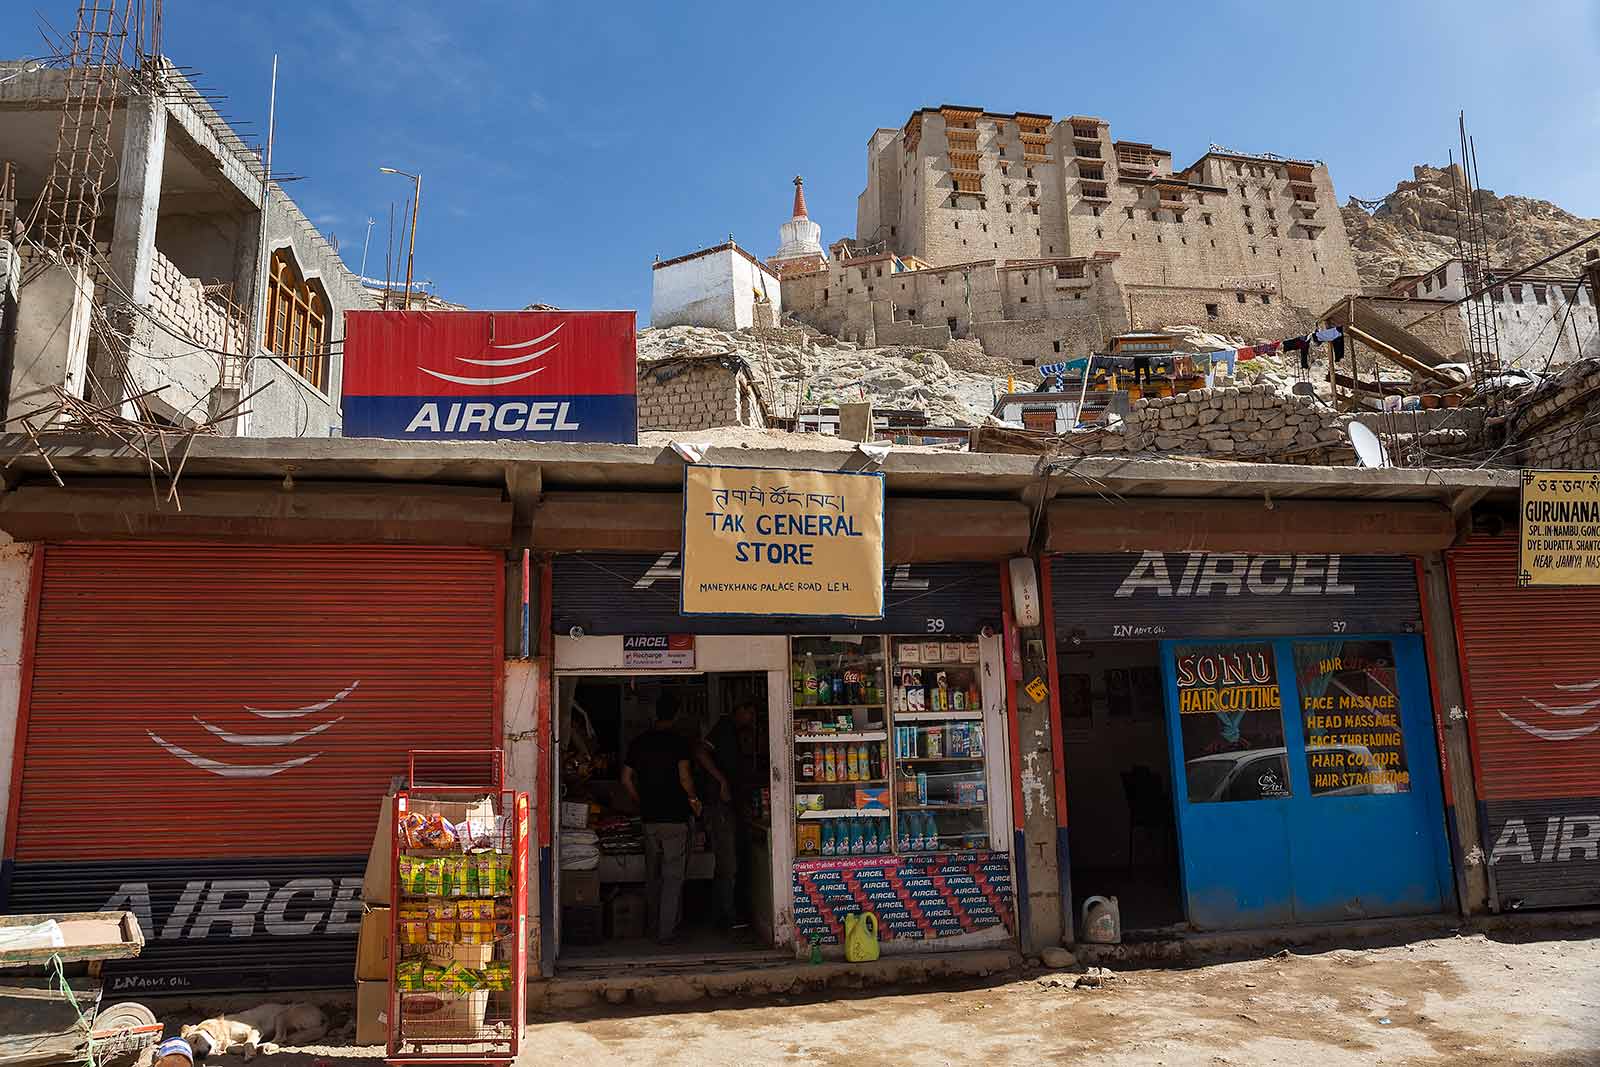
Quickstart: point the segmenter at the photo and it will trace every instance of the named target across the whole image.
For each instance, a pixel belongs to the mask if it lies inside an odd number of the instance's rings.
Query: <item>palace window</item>
[[[328,305],[318,286],[308,283],[297,268],[288,249],[280,249],[272,254],[267,281],[267,309],[264,346],[319,390],[327,391]]]

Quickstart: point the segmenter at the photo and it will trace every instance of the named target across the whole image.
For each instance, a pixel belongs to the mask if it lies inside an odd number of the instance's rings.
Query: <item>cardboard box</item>
[[[393,903],[391,880],[393,821],[392,814],[393,794],[388,794],[382,801],[373,842],[370,848],[362,889],[362,899],[366,904],[387,906]]]
[[[369,907],[363,914],[359,931],[356,967],[356,978],[360,981],[387,981],[390,973],[391,908],[387,907]]]
[[[442,993],[422,992],[401,994],[401,1033],[406,1038],[432,1037],[444,1039],[459,1038],[470,1039],[483,1029],[488,1005],[489,992],[485,990],[466,993]]]
[[[889,788],[885,787],[857,787],[855,791],[855,809],[860,810],[880,811],[887,813],[889,809]]]
[[[442,943],[430,943],[415,945],[408,950],[407,958],[422,958],[441,965],[455,963],[474,969],[481,969],[493,959],[495,946],[492,942],[485,944]]]
[[[561,902],[563,906],[598,906],[600,902],[600,880],[598,869],[585,871],[574,871],[564,870],[560,872]]]
[[[387,981],[359,981],[357,985],[356,1008],[356,1029],[355,1044],[360,1045],[387,1044],[388,1035],[388,1008],[389,986]]]
[[[623,890],[614,894],[607,906],[606,927],[609,937],[619,939],[644,937],[646,932],[646,917],[647,899],[643,893],[633,890]]]

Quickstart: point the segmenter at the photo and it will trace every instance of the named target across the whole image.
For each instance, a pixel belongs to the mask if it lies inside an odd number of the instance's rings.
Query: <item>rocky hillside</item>
[[[735,353],[745,357],[775,414],[793,415],[795,411],[868,398],[880,407],[923,410],[933,423],[970,424],[983,421],[1011,379],[1024,389],[1037,380],[1030,369],[1012,368],[1008,362],[985,355],[977,342],[954,342],[944,352],[897,346],[864,348],[800,327],[744,330],[732,333],[706,327],[678,326],[640,331],[636,345],[641,364],[678,356]]]
[[[1371,213],[1351,201],[1341,209],[1363,283],[1370,286],[1385,285],[1398,274],[1424,271],[1457,254],[1456,217],[1452,199],[1452,170],[1459,183],[1459,167],[1442,169],[1424,165],[1415,167],[1413,180],[1400,182],[1384,204]],[[1580,238],[1600,229],[1600,220],[1579,218],[1546,201],[1517,196],[1501,197],[1486,189],[1479,193],[1494,263],[1518,267],[1535,261]],[[1576,274],[1582,253],[1558,264]]]

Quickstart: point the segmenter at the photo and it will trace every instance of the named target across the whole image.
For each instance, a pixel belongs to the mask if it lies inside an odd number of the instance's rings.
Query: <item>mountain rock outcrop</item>
[[[1382,205],[1371,213],[1352,200],[1341,209],[1364,286],[1384,286],[1399,274],[1423,272],[1458,254],[1455,198],[1452,194],[1452,179],[1460,189],[1460,166],[1445,167],[1415,166],[1413,180],[1400,182]],[[1600,220],[1580,218],[1549,202],[1520,196],[1498,196],[1486,188],[1478,193],[1493,264],[1516,268],[1533,262],[1582,237],[1600,230]],[[1578,274],[1584,251],[1580,251],[1551,265],[1551,269]]]

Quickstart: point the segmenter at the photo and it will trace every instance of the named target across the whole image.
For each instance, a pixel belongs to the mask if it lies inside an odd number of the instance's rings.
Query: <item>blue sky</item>
[[[1339,196],[1381,197],[1419,161],[1443,162],[1462,107],[1477,138],[1483,183],[1496,191],[1547,198],[1580,215],[1600,217],[1600,2],[1550,2],[1144,3],[778,3],[552,3],[415,0],[328,0],[292,7],[166,0],[166,52],[228,98],[225,109],[264,128],[272,53],[280,55],[276,171],[306,177],[288,187],[310,216],[339,236],[352,269],[359,266],[366,217],[377,217],[366,272],[382,275],[390,202],[410,197],[410,183],[376,173],[383,163],[425,174],[416,267],[446,297],[477,307],[519,307],[535,301],[573,308],[637,308],[647,322],[651,262],[734,237],[759,254],[770,254],[789,208],[792,175],[804,173],[809,206],[827,241],[853,233],[868,138],[877,126],[899,127],[913,109],[945,102],[1108,119],[1114,136],[1166,146],[1184,166],[1211,144],[1326,159]],[[71,24],[73,0],[37,0],[0,9],[0,54],[37,53],[34,8],[62,29]]]

